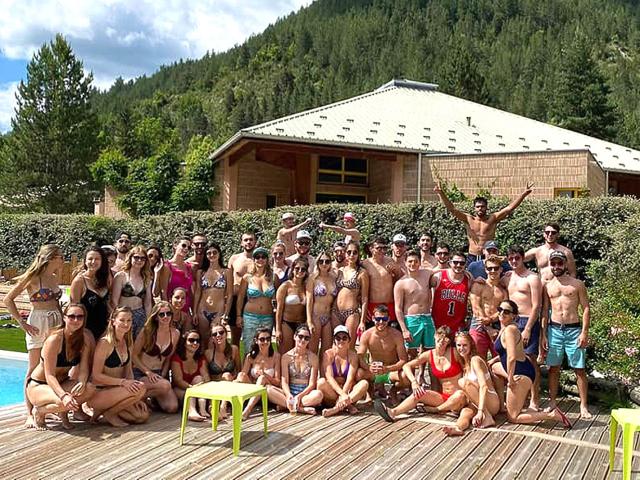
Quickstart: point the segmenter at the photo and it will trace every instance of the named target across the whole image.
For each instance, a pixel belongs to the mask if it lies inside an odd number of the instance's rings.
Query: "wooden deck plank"
[[[468,462],[470,453],[475,451],[482,443],[486,443],[490,435],[480,429],[476,429],[467,433],[464,437],[456,437],[455,440],[458,440],[458,444],[446,455],[441,457],[440,462],[430,462],[434,465],[424,469],[424,476],[428,476],[432,478],[445,478],[456,469],[461,462]]]

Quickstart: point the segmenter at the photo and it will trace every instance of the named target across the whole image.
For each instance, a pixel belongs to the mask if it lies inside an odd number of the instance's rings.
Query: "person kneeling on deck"
[[[112,425],[118,427],[125,426],[131,423],[145,423],[149,417],[150,412],[145,402],[146,390],[143,382],[134,379],[132,365],[132,333],[133,317],[132,310],[128,307],[121,307],[114,310],[110,317],[105,334],[98,341],[93,359],[92,380],[97,386],[97,392],[88,403],[93,408],[93,419],[96,420],[101,416]]]
[[[349,331],[344,325],[337,325],[333,333],[333,347],[324,352],[322,365],[325,378],[320,378],[318,382],[318,389],[323,393],[324,403],[330,407],[322,411],[323,416],[328,417],[345,410],[351,414],[358,413],[355,403],[365,397],[369,386],[365,379],[356,380],[359,362],[357,353],[349,348],[350,338]]]
[[[32,412],[37,430],[47,430],[45,419],[47,413],[58,413],[65,429],[72,428],[68,418],[68,411],[81,411],[83,403],[90,399],[95,393],[95,387],[87,381],[90,367],[91,333],[85,330],[86,308],[81,304],[70,304],[64,311],[63,326],[53,330],[45,340],[39,362],[27,380],[26,396],[33,406]],[[78,367],[77,381],[69,377],[70,369]]]
[[[358,353],[366,368],[359,370],[358,379],[364,379],[374,384],[380,393],[380,389],[384,389],[384,384],[392,384],[390,395],[394,401],[397,388],[408,387],[410,382],[403,368],[408,358],[402,335],[398,330],[389,326],[389,311],[386,305],[382,304],[374,308],[372,319],[375,325],[366,330],[362,335],[358,349]],[[369,360],[368,366],[363,359],[368,352]]]
[[[434,413],[459,412],[467,403],[467,398],[461,389],[458,382],[463,373],[461,365],[455,358],[451,331],[446,325],[438,328],[435,334],[435,348],[422,353],[415,359],[407,363],[403,367],[404,374],[410,381],[413,393],[395,408],[389,408],[380,401],[374,401],[374,408],[386,421],[393,422],[398,415],[408,412],[421,403],[427,412]],[[430,390],[423,388],[413,374],[414,369],[428,363],[432,374],[440,383],[441,391]]]

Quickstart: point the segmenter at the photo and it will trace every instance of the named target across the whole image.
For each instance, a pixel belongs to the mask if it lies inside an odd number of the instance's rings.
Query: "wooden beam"
[[[351,156],[359,158],[375,159],[389,161],[396,161],[396,153],[382,152],[378,150],[357,149],[351,148],[331,147],[319,145],[314,145],[286,142],[260,141],[253,141],[252,144],[258,151],[270,151],[287,152],[297,154],[314,154],[332,156]]]

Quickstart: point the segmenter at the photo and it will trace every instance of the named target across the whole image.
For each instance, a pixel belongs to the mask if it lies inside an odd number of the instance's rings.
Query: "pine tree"
[[[90,104],[92,74],[85,75],[81,61],[76,58],[64,37],[58,34],[52,42],[43,45],[27,66],[27,80],[18,86],[16,114],[1,163],[0,188],[0,197],[3,202],[22,210],[61,213],[90,211],[93,198],[96,194],[88,168],[97,157],[98,151],[97,135],[99,126]]]

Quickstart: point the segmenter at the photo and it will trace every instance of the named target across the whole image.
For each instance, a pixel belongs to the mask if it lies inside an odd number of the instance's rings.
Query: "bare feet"
[[[30,412],[30,414],[28,414],[24,424],[24,427],[28,429],[32,429],[36,428],[36,424],[33,416]]]
[[[46,413],[40,411],[35,405],[32,410],[32,414],[34,422],[34,428],[39,431],[47,430],[48,428],[45,421]]]
[[[588,407],[584,406],[585,407],[581,406],[580,411],[580,418],[583,419],[588,420],[593,418],[593,415],[589,412]]]
[[[540,410],[540,408],[538,404],[531,402],[528,407],[528,410],[535,412],[539,412]]]
[[[341,409],[336,406],[333,406],[335,407],[324,409],[322,411],[322,416],[326,418],[326,417],[330,417],[338,413],[343,409]]]
[[[188,415],[188,420],[192,421],[201,422],[205,420],[205,417],[197,413],[193,413]]]
[[[62,425],[62,427],[66,430],[70,430],[74,428],[74,426],[70,423],[68,415],[68,412],[60,412],[59,415]]]
[[[543,410],[545,413],[549,413],[555,410],[555,409],[557,405],[555,401],[550,401],[547,407]]]
[[[477,428],[486,428],[491,427],[495,425],[495,420],[492,415],[489,414],[485,412],[483,421],[479,427]]]
[[[114,427],[124,427],[129,425],[126,421],[122,420],[117,414],[113,415],[109,414],[103,414],[103,418]]]
[[[307,414],[312,415],[316,415],[317,413],[315,408],[310,406],[308,407],[304,407],[300,410],[298,410],[298,412]]]
[[[358,408],[353,405],[349,405],[347,408],[347,412],[350,414],[355,414],[359,413],[359,412]]]
[[[464,431],[463,431],[459,428],[456,426],[450,427],[452,426],[446,426],[441,430],[448,436],[462,436],[464,435]]]
[[[90,420],[92,418],[80,408],[77,411],[73,412],[73,419],[77,421],[81,421],[85,422]]]
[[[219,411],[219,413],[218,417],[219,421],[225,421],[228,416],[228,414],[226,410],[221,408]]]

